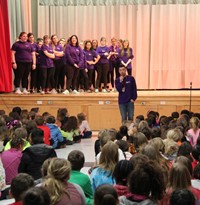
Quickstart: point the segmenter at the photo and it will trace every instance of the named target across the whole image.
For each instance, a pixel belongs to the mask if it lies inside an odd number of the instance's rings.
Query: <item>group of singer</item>
[[[128,75],[132,75],[132,61],[134,57],[132,48],[129,45],[129,40],[119,40],[113,37],[111,40],[111,45],[108,46],[105,37],[101,37],[99,44],[97,40],[87,40],[79,42],[78,37],[74,34],[66,40],[64,38],[58,39],[57,35],[50,36],[46,35],[42,38],[38,38],[36,43],[35,41],[33,33],[21,32],[18,39],[16,41],[12,46],[12,66],[14,73],[14,78],[15,94],[26,94],[38,92],[45,94],[52,93],[50,94],[62,93],[66,95],[70,93],[77,94],[81,91],[88,92],[100,92],[107,93],[114,89],[114,80],[120,76],[119,71],[119,67],[126,67]]]

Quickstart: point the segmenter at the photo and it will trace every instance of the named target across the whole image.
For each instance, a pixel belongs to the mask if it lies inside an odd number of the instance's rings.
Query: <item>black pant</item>
[[[107,64],[97,64],[97,75],[96,86],[97,90],[99,87],[101,78],[103,77],[104,88],[106,88],[107,84],[107,74],[109,70],[109,63],[105,63]]]
[[[74,66],[68,64],[66,65],[67,79],[67,87],[68,91],[72,86],[72,90],[77,89],[77,80],[79,72],[79,68],[77,68]]]
[[[42,90],[51,88],[55,88],[55,83],[54,78],[55,68],[53,67],[49,68],[41,68],[41,82],[42,82],[41,84]]]
[[[61,68],[61,69],[58,82],[58,89],[60,87],[63,91],[64,87],[65,80],[66,70],[66,65],[63,64]]]
[[[87,71],[86,73],[85,69],[80,69],[80,70],[77,82],[77,88],[82,88],[80,89],[84,88],[82,89],[87,90],[89,89],[88,76]]]
[[[39,90],[41,85],[40,72],[40,65],[38,64],[37,63],[36,68],[37,69],[31,70],[31,77],[30,88],[31,90],[35,89]]]
[[[92,84],[95,89],[96,86],[96,77],[97,67],[98,66],[94,65],[94,69],[92,77]]]
[[[22,88],[24,88],[28,89],[28,77],[31,70],[32,62],[16,62],[17,64],[17,69],[14,69],[14,73],[15,77],[14,82],[15,88],[19,88],[20,87],[20,83],[22,83]]]
[[[117,78],[121,75],[119,73],[120,61],[116,61],[112,62],[111,60],[110,65],[111,70],[115,70],[115,77]]]
[[[107,77],[108,79],[108,83],[111,83],[113,89],[114,85],[114,70],[109,70],[108,73]]]
[[[89,82],[89,87],[93,86],[91,85],[93,84],[94,88],[95,86],[96,85],[91,82],[93,81],[93,74],[95,73],[94,69],[88,69],[88,82],[89,80],[88,84]]]
[[[131,69],[127,69],[128,75],[132,76],[132,67]]]
[[[59,89],[60,81],[59,83],[61,72],[62,74],[63,65],[63,61],[61,60],[55,60],[54,63],[55,69],[55,73],[54,77],[55,81],[55,85],[56,89]],[[63,83],[64,84],[64,81],[63,79]],[[63,87],[65,86],[63,85]]]

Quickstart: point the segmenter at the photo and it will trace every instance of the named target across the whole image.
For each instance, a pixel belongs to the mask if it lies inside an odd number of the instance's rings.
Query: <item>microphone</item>
[[[189,110],[191,113],[191,108],[192,104],[191,106],[192,102],[192,82],[190,82],[190,92],[189,105]]]

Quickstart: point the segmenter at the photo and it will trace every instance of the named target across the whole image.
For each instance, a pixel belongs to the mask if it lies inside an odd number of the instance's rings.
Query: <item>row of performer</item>
[[[65,94],[69,94],[69,92],[76,94],[81,90],[88,92],[95,91],[96,93],[100,91],[105,92],[109,92],[110,90],[114,90],[114,80],[119,77],[119,67],[126,67],[128,75],[132,75],[132,61],[134,57],[132,48],[129,47],[129,40],[117,40],[114,36],[111,40],[111,45],[108,46],[105,37],[101,37],[99,45],[97,40],[86,40],[83,42],[79,42],[78,37],[74,34],[66,40],[63,38],[59,40],[56,34],[50,37],[46,35],[42,38],[38,38],[36,43],[35,41],[33,33],[20,32],[19,38],[12,46],[12,66],[14,73],[14,78],[15,94],[29,94],[28,87],[30,88],[30,92],[40,92],[40,94],[61,92]],[[29,86],[29,74],[31,78]],[[112,87],[107,86],[109,82]]]

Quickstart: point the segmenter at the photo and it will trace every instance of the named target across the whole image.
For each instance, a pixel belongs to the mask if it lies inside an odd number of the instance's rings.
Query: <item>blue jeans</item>
[[[129,102],[124,104],[119,104],[119,107],[122,119],[122,123],[128,120],[130,121],[133,121],[134,109],[134,104],[133,102]],[[128,116],[128,119],[127,118]]]

